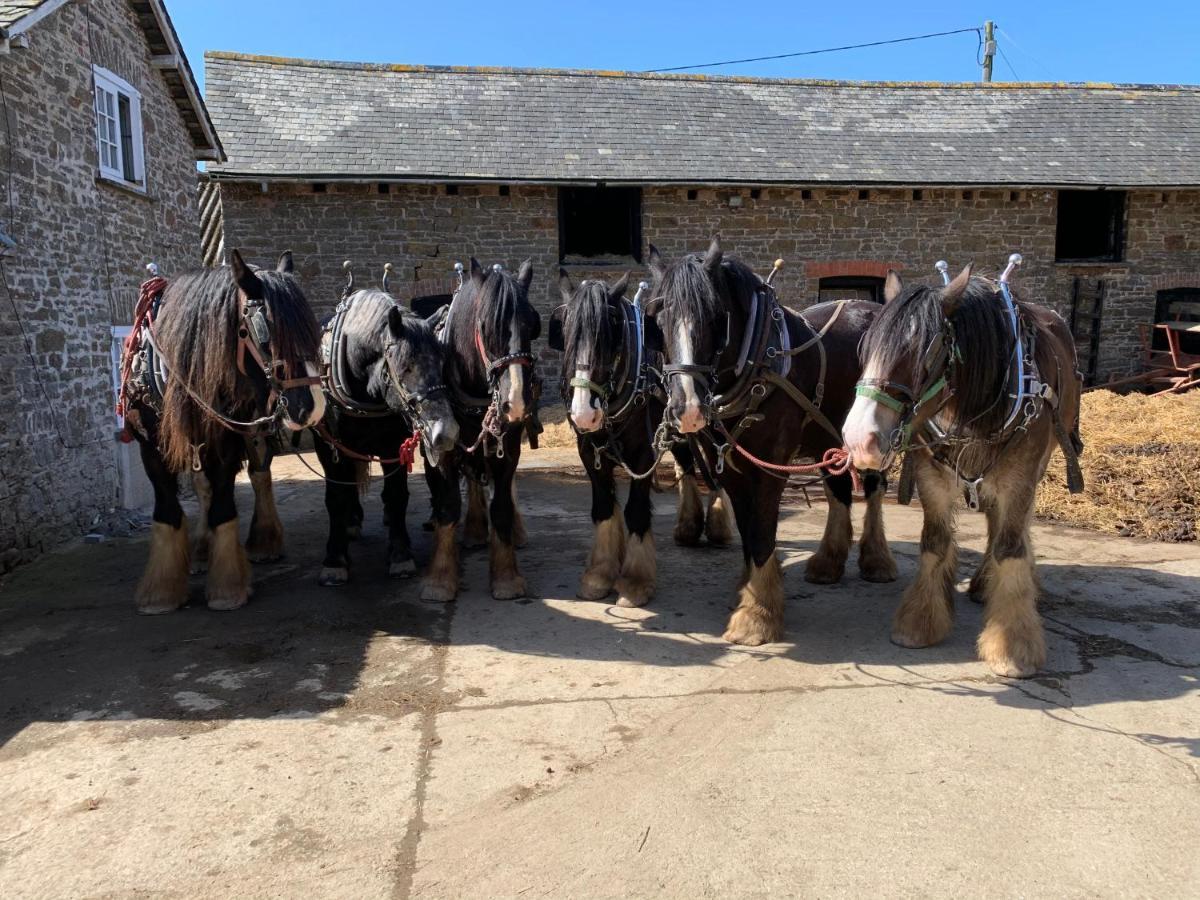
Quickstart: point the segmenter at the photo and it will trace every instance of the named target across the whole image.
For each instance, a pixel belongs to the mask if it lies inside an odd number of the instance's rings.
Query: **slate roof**
[[[212,52],[206,54],[207,103],[226,143],[229,161],[209,169],[218,178],[394,179],[641,183],[787,183],[792,184],[1200,186],[1200,87],[1183,86],[1049,85],[830,82],[562,70],[444,68],[327,62]]]
[[[0,0],[0,29],[7,29],[18,21],[45,4],[49,0]]]

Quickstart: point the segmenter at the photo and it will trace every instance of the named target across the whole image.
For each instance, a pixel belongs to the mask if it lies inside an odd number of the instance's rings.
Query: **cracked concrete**
[[[378,503],[372,496],[351,587],[316,587],[325,525],[320,486],[292,461],[276,468],[289,557],[256,569],[257,597],[245,610],[219,615],[196,605],[172,616],[144,620],[133,615],[131,597],[145,547],[139,539],[71,547],[9,577],[0,597],[0,896],[173,896],[307,897],[919,895],[924,896],[1197,896],[1200,887],[1200,546],[1151,544],[1044,526],[1036,528],[1049,648],[1047,670],[1026,683],[994,678],[973,656],[981,609],[960,597],[956,629],[945,645],[921,651],[898,649],[887,640],[891,612],[914,567],[920,510],[887,506],[886,519],[902,575],[899,585],[868,585],[851,572],[839,586],[808,586],[799,571],[821,532],[823,509],[790,508],[780,529],[788,601],[787,642],[751,650],[718,641],[741,564],[737,549],[677,549],[669,541],[673,496],[658,496],[659,596],[643,610],[572,600],[588,544],[587,488],[562,450],[530,454],[520,490],[531,542],[520,557],[533,597],[497,604],[486,592],[486,551],[464,554],[464,594],[449,607],[420,604],[415,583],[388,581]],[[972,571],[982,542],[982,518],[963,513],[962,575]],[[423,485],[414,483],[413,522],[426,509]]]

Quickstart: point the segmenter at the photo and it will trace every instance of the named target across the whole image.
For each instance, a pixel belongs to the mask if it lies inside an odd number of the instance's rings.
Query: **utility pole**
[[[984,26],[983,53],[983,82],[992,82],[993,64],[993,60],[996,50],[996,43],[994,37],[994,22],[988,19]]]

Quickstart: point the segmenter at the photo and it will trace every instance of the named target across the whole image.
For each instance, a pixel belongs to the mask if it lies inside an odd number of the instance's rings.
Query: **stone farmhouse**
[[[395,265],[394,294],[410,297],[449,291],[453,262],[469,255],[514,266],[528,255],[536,262],[536,302],[545,310],[558,303],[557,270],[561,263],[580,278],[642,271],[649,242],[668,254],[705,247],[712,232],[764,274],[777,256],[787,261],[777,283],[782,301],[800,308],[823,297],[878,296],[887,268],[928,279],[938,258],[994,274],[1014,249],[1026,256],[1018,283],[1024,295],[1055,307],[1074,323],[1083,371],[1095,382],[1139,366],[1139,326],[1161,319],[1166,303],[1200,292],[1200,88],[1171,86],[853,83],[580,71],[450,68],[340,63],[219,53],[206,54],[208,104],[227,143],[228,161],[207,169],[220,191],[226,244],[250,249],[262,263],[287,246],[295,251],[312,301],[329,309],[341,292],[343,259],[353,259],[359,277],[376,278],[385,262]]]
[[[115,441],[114,363],[147,262],[155,261],[166,274],[200,265],[196,160],[224,161],[223,151],[162,0],[0,0],[0,220],[0,278],[4,295],[0,342],[0,398],[5,424],[0,440],[0,572],[88,529],[118,503],[120,490],[142,471],[135,452]]]

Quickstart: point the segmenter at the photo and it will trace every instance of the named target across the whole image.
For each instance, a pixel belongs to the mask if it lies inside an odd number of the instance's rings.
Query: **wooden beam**
[[[161,70],[168,69],[178,69],[181,65],[181,61],[178,54],[166,54],[164,55],[156,55],[151,57],[151,64],[156,68]]]

